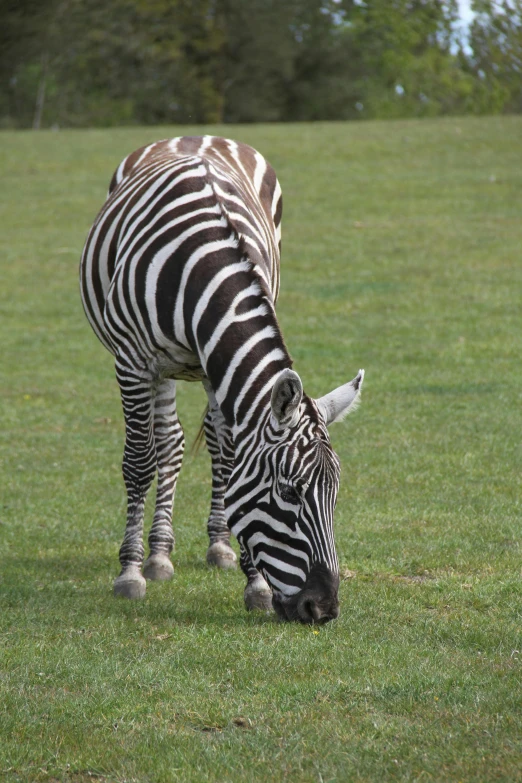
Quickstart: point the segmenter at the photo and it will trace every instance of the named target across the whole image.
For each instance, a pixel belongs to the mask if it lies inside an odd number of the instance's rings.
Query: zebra
[[[114,582],[114,594],[129,598],[144,597],[147,579],[164,580],[173,576],[173,501],[184,449],[184,434],[176,411],[176,383],[180,380],[202,382],[209,402],[203,428],[212,463],[212,491],[207,562],[222,568],[235,567],[237,558],[230,544],[231,532],[239,543],[241,568],[247,579],[244,595],[246,608],[274,609],[280,619],[322,624],[338,616],[339,565],[334,542],[333,517],[339,487],[340,463],[329,441],[327,427],[357,407],[365,372],[317,400],[307,396],[295,371],[274,312],[279,290],[282,195],[274,170],[259,152],[246,144],[208,135],[161,140],[137,150],[123,160],[112,177],[107,198],[87,237],[79,267],[83,308],[98,339],[114,356],[125,421],[123,474],[127,495],[126,529],[119,554],[121,572]],[[157,472],[158,477],[155,510],[148,540],[150,554],[144,562],[143,523],[145,497]]]

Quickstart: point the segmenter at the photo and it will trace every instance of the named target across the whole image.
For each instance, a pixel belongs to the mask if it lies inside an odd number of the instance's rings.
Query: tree
[[[491,0],[477,0],[472,4],[476,15],[470,29],[469,43],[470,51],[465,65],[473,76],[475,84],[473,110],[477,113],[522,112],[522,0],[510,0],[496,3]]]
[[[8,127],[14,125],[31,126],[34,121],[38,92],[45,86],[49,43],[47,32],[56,7],[56,0],[1,0],[0,5],[0,77],[0,126]]]
[[[63,88],[59,114],[67,124],[88,124],[90,118],[97,124],[111,124],[131,122],[146,124],[181,122],[197,123],[219,121],[221,117],[221,100],[214,84],[215,59],[221,45],[221,39],[212,22],[209,0],[114,0],[106,5],[95,0],[67,0],[63,19],[64,28],[68,33],[56,54],[55,71]]]
[[[300,15],[294,20],[293,29],[296,43],[293,80],[288,86],[286,119],[305,120],[351,119],[358,116],[357,106],[360,96],[358,81],[361,71],[353,39],[347,32],[350,28],[350,19],[355,4],[346,2],[310,2],[305,4]]]
[[[361,65],[362,72],[358,86],[363,115],[369,117],[422,116],[461,112],[472,89],[472,79],[459,68],[458,58],[454,55],[457,6],[456,0],[368,0],[355,6],[351,18],[352,22],[346,32],[351,41]]]
[[[493,111],[522,111],[522,0],[475,0],[476,17],[471,27],[468,46],[458,45],[456,0],[207,0],[0,0],[0,126],[8,127],[101,125],[328,120],[361,117],[399,117]]]
[[[50,0],[39,7],[37,0],[9,3],[4,35],[10,44],[9,54],[2,58],[3,88],[0,103],[5,124],[30,125],[44,67],[47,74],[47,97],[43,112],[45,123],[71,126],[171,122],[212,122],[221,120],[221,97],[215,85],[216,62],[222,45],[222,36],[212,20],[212,0],[111,0],[110,4],[95,0]]]

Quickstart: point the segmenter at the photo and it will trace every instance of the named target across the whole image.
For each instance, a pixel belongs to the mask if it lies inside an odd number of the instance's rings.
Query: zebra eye
[[[280,483],[279,488],[280,496],[284,502],[293,503],[295,504],[299,502],[299,495],[296,489],[291,485],[286,483],[284,484]]]

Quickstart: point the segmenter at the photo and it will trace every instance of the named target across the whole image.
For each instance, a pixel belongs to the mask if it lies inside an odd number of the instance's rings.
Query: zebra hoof
[[[268,585],[262,576],[258,576],[255,580],[247,585],[244,592],[244,599],[247,610],[252,610],[256,609],[264,611],[272,611],[272,593]]]
[[[118,577],[114,582],[114,595],[130,599],[139,599],[144,598],[146,591],[146,582],[139,569],[136,567],[127,570]]]
[[[211,545],[207,551],[206,559],[208,564],[223,569],[235,569],[237,566],[237,558],[235,553],[231,547],[226,542],[218,541]]]
[[[168,555],[161,553],[156,554],[151,554],[147,559],[143,568],[143,576],[147,579],[155,581],[165,581],[171,579],[174,573],[174,569],[172,564]]]

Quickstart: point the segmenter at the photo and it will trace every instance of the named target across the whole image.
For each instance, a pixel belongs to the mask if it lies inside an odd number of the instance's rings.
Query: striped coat
[[[282,203],[279,184],[272,168],[258,152],[243,144],[208,136],[165,140],[140,149],[125,158],[112,177],[107,200],[88,236],[81,263],[81,291],[86,314],[98,338],[114,355],[126,423],[126,440],[123,468],[128,497],[126,534],[120,552],[122,571],[115,583],[115,592],[131,598],[145,594],[145,578],[162,579],[172,576],[172,504],[185,441],[175,405],[176,380],[202,381],[210,403],[204,427],[214,470],[207,561],[222,567],[234,566],[236,557],[229,543],[230,529],[239,538],[242,568],[247,577],[245,600],[248,608],[273,606],[282,618],[324,622],[337,614],[337,560],[333,537],[333,513],[339,480],[339,463],[329,443],[327,424],[342,417],[357,401],[363,376],[316,401],[306,396],[284,343],[274,310],[279,288],[279,262]],[[144,554],[142,539],[144,498],[157,471],[158,485],[155,514],[149,537],[150,554],[141,573]]]

